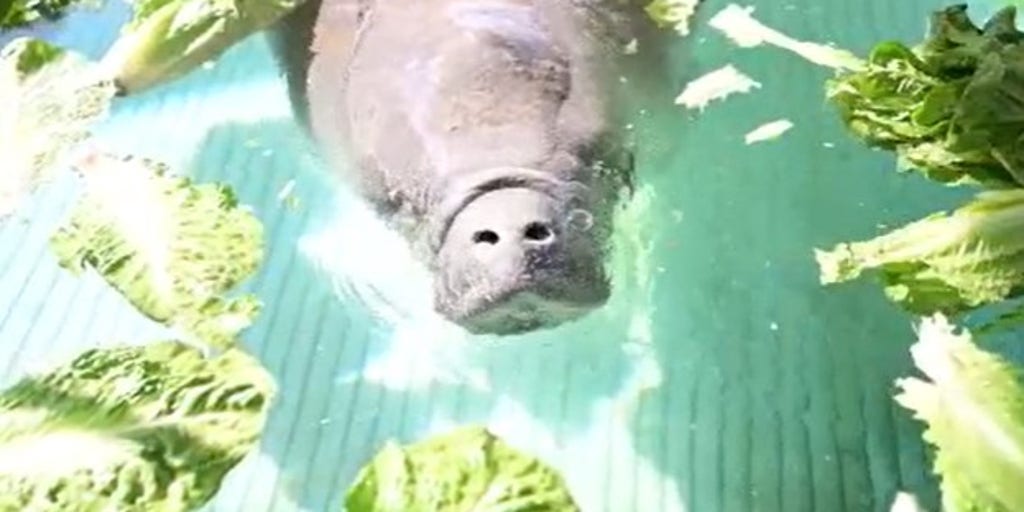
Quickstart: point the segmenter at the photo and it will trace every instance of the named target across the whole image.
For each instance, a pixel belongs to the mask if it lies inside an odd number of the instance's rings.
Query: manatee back
[[[528,91],[528,86],[504,86],[510,106],[498,108],[465,100],[475,91],[463,86],[433,100],[402,100],[401,94],[426,96],[430,88],[429,73],[409,74],[396,62],[427,62],[445,51],[445,40],[460,37],[442,13],[454,6],[485,10],[498,3],[467,0],[418,0],[413,8],[404,0],[310,0],[284,20],[274,34],[274,44],[287,76],[296,116],[317,140],[329,163],[354,170],[349,175],[375,205],[389,211],[404,206],[423,212],[428,188],[453,177],[444,175],[461,159],[469,164],[458,172],[472,172],[473,163],[544,166],[543,158],[526,158],[528,152],[553,154],[556,145],[586,159],[611,161],[611,165],[629,166],[619,128],[627,123],[621,111],[629,92],[622,89],[617,74],[630,73],[629,67],[655,72],[661,67],[628,63],[621,58],[624,46],[632,39],[644,40],[651,32],[639,6],[628,0],[507,0],[503,5],[518,5],[541,17],[566,58],[571,77],[567,85],[551,82],[551,87],[565,89],[556,117],[541,121],[549,126],[527,126],[529,115],[522,115],[518,132],[492,131],[493,136],[459,138],[450,122],[455,118],[480,127],[491,113],[518,108],[526,114],[536,94]],[[426,13],[403,27],[399,22],[390,25],[372,17],[400,16],[402,8]],[[449,127],[439,123],[424,128],[441,111],[448,112]],[[351,133],[353,117],[360,133]],[[579,179],[563,164],[569,178]],[[513,133],[528,134],[516,142]],[[358,60],[353,84],[352,66]],[[461,111],[453,110],[455,103],[462,103]],[[382,134],[369,141],[372,131]],[[482,56],[469,52],[466,59]],[[552,171],[561,164],[549,162]],[[414,111],[422,110],[418,121]]]

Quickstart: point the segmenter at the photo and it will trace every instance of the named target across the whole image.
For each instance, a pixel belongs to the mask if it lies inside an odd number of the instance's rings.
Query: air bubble
[[[571,227],[584,231],[588,231],[594,226],[594,219],[592,214],[586,210],[578,209],[570,211],[568,221]]]

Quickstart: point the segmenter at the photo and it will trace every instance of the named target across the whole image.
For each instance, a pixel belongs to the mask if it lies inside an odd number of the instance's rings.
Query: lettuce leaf
[[[111,81],[103,79],[85,58],[41,40],[29,38],[17,38],[0,50],[0,96],[5,104],[0,109],[0,160],[4,165],[0,178],[0,221],[13,214],[36,189],[49,180],[77,145],[91,136],[91,127],[107,116],[116,91]]]
[[[23,82],[27,78],[36,73],[48,65],[54,63],[67,55],[66,51],[45,41],[37,39],[22,37],[14,40],[0,51],[0,55],[3,59],[7,79],[17,83]]]
[[[709,19],[708,26],[719,31],[735,44],[743,48],[751,48],[767,45],[790,51],[812,63],[837,70],[860,70],[866,65],[862,60],[849,51],[829,45],[806,40],[797,39],[768,26],[754,17],[755,6],[741,6],[731,2]]]
[[[888,297],[910,312],[921,314],[941,313],[954,314],[1021,295],[1024,277],[1024,189],[986,191],[977,195],[971,202],[949,214],[937,213],[871,240],[851,243],[841,243],[829,251],[815,250],[822,284],[832,284],[858,279],[868,270],[880,276]]]
[[[671,27],[680,35],[685,36],[690,33],[690,24],[692,19],[701,0],[652,0],[643,8],[650,18],[660,27]]]
[[[826,96],[835,106],[848,129],[869,146],[896,151],[902,171],[916,170],[934,181],[950,185],[982,185],[998,188],[1024,186],[1024,78],[1024,34],[1015,27],[1016,10],[1013,6],[1002,9],[982,27],[978,27],[968,18],[966,5],[959,4],[932,13],[929,36],[913,49],[897,41],[885,41],[874,47],[863,69],[839,74],[826,84]]]
[[[559,474],[540,461],[514,449],[484,428],[470,425],[405,447],[389,442],[359,474],[346,496],[345,507],[346,512],[399,512],[420,511],[443,512],[523,512],[541,510],[548,512],[579,511]]]
[[[941,478],[943,509],[948,512],[1008,512],[1024,510],[1024,419],[1024,387],[1019,369],[994,354],[981,350],[974,342],[969,332],[956,333],[953,326],[941,314],[925,319],[920,325],[918,342],[911,349],[914,362],[928,379],[906,378],[896,381],[900,391],[895,400],[928,425],[924,439],[937,449],[934,464],[935,471]]]
[[[95,154],[79,165],[86,184],[85,195],[75,209],[69,222],[53,235],[51,245],[62,267],[76,273],[92,267],[148,318],[176,328],[202,342],[215,347],[229,347],[241,331],[249,326],[262,306],[252,294],[230,299],[222,295],[256,271],[263,259],[263,227],[256,217],[240,206],[229,187],[217,184],[193,184],[189,179],[170,175],[165,165],[150,161]]]
[[[61,18],[66,11],[77,4],[98,4],[101,0],[2,0],[0,4],[0,30],[5,30],[24,27],[36,22],[46,20],[51,21]]]
[[[217,58],[233,45],[266,28],[302,4],[304,0],[141,0],[136,3],[134,17],[104,57],[102,64],[115,79],[121,93],[132,94],[172,81],[192,71],[206,62]]]
[[[141,347],[121,347],[89,350],[46,374],[26,378],[0,393],[0,509],[48,512],[75,510],[115,510],[127,512],[184,511],[197,509],[216,494],[224,477],[255,447],[275,392],[273,381],[256,360],[236,349],[206,360],[197,349],[170,340]]]

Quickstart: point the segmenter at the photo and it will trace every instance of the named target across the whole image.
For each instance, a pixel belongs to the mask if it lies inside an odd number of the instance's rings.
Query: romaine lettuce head
[[[484,428],[468,426],[403,447],[390,441],[358,475],[354,484],[347,493],[344,510],[348,512],[509,512],[543,511],[548,512],[575,512],[579,510],[560,475],[542,462],[513,448]]]
[[[302,4],[304,0],[140,0],[136,2],[134,19],[124,28],[121,36],[103,58],[103,65],[114,78],[122,94],[136,93],[172,81],[192,71],[207,61],[215,60],[229,48],[252,34],[265,29]]]
[[[275,392],[273,381],[255,359],[234,348],[214,358],[206,358],[196,349],[178,342],[159,342],[145,346],[91,349],[74,358],[71,362],[42,375],[26,378],[0,393],[0,510],[48,512],[68,511],[173,512],[195,510],[215,496],[225,476],[256,446]]]
[[[986,191],[978,194],[971,202],[949,214],[937,213],[871,240],[838,245],[829,251],[815,250],[823,285],[856,280],[866,271],[872,271],[880,277],[888,297],[909,311],[920,314],[942,313],[954,314],[1021,295],[1024,282],[1024,189]]]
[[[896,382],[901,391],[896,398],[898,403],[914,412],[917,418],[927,423],[924,439],[936,448],[934,470],[941,478],[943,510],[947,512],[1014,512],[1024,510],[1024,419],[1024,387],[1019,370],[998,356],[980,349],[974,342],[969,332],[957,333],[944,316],[937,315],[924,320],[920,325],[918,342],[911,349],[914,362],[928,379],[906,378]]]
[[[0,50],[0,98],[3,102],[0,112],[0,161],[3,165],[0,175],[0,221],[13,214],[38,187],[47,182],[79,143],[90,137],[92,126],[106,116],[115,94],[113,82],[103,79],[85,58],[41,40],[29,38],[17,38]]]
[[[896,151],[903,171],[915,170],[935,181],[951,185],[978,184],[1000,188],[1024,185],[1024,45],[1024,34],[1015,28],[1015,8],[1007,7],[994,16],[982,27],[978,27],[968,18],[965,5],[955,5],[933,13],[929,36],[919,45],[912,48],[895,41],[882,42],[872,50],[866,67],[858,71],[841,73],[826,84],[826,96],[837,108],[845,124],[853,134],[871,146]]]
[[[1010,6],[1000,9],[980,28],[969,18],[967,5],[962,3],[933,12],[930,19],[928,36],[916,50],[930,68],[935,70],[935,74],[946,77],[966,77],[974,74],[986,56],[1008,49],[1024,41],[1024,34],[1017,29],[1015,20],[1017,8]]]
[[[249,326],[262,307],[252,294],[228,299],[223,295],[255,272],[263,258],[263,226],[253,214],[239,205],[230,188],[219,184],[194,184],[188,178],[171,175],[164,164],[130,157],[123,159],[95,153],[79,165],[86,185],[85,194],[73,211],[70,221],[52,236],[51,245],[62,267],[76,273],[91,267],[149,318],[176,328],[199,341],[214,347],[230,346],[241,331]]]

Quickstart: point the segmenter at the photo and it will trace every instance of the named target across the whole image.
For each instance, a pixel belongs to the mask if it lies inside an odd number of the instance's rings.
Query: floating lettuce
[[[575,512],[579,510],[560,476],[541,461],[515,450],[483,427],[466,427],[404,447],[389,442],[357,476],[355,483],[346,495],[345,512],[522,512],[542,510],[546,512]]]
[[[944,317],[938,315],[921,322],[918,342],[911,348],[915,365],[930,379],[906,378],[896,382],[901,391],[897,398],[898,403],[915,412],[917,418],[927,423],[925,440],[937,448],[934,469],[941,478],[943,509],[948,512],[1013,512],[1024,510],[1024,423],[1024,383],[1019,370],[997,356],[976,347],[969,332],[956,333]]]
[[[1015,28],[1015,7],[1003,8],[982,27],[978,27],[968,18],[966,5],[955,5],[932,14],[930,33],[924,42],[912,49],[896,41],[882,42],[873,49],[864,68],[858,71],[841,73],[827,84],[827,96],[838,109],[847,127],[869,146],[896,151],[903,170],[916,170],[933,180],[950,185],[977,184],[993,187],[1024,186],[1024,44],[1024,34]]]
[[[91,62],[81,56],[36,39],[19,38],[0,50],[0,97],[5,102],[0,111],[0,157],[6,166],[0,176],[0,221],[11,215],[38,186],[47,180],[76,146],[91,136],[90,129],[108,113],[115,95],[135,93],[180,77],[207,61],[213,59],[249,35],[267,27],[301,4],[305,0],[140,0],[135,3],[135,16],[100,63]],[[0,0],[0,20],[28,9],[41,12],[66,7],[66,3],[21,1],[11,4]]]
[[[708,26],[719,31],[735,44],[744,48],[752,48],[764,45],[772,46],[789,51],[815,64],[838,70],[860,70],[866,64],[851,52],[831,46],[811,41],[797,39],[770,27],[755,18],[753,14],[755,9],[752,5],[746,7],[735,4],[729,4],[709,19]]]
[[[0,30],[10,29],[23,27],[38,21],[59,19],[70,8],[76,4],[85,3],[95,4],[98,0],[1,0],[0,5]]]
[[[78,144],[89,137],[92,126],[106,116],[115,94],[113,83],[100,77],[83,57],[40,40],[20,37],[0,50],[0,98],[4,99],[0,112],[0,160],[4,163],[0,175],[0,221],[14,213],[27,197],[51,177],[55,170]]]
[[[986,191],[979,194],[969,203],[949,214],[937,213],[869,241],[840,244],[829,251],[815,250],[823,284],[832,284],[857,279],[866,271],[874,271],[884,284],[886,295],[910,312],[924,314],[939,312],[954,314],[1019,296],[1024,284],[1024,189]]]
[[[3,59],[5,84],[9,86],[13,84],[21,85],[27,79],[45,67],[68,55],[65,50],[41,40],[23,37],[14,40],[0,51],[0,55]]]
[[[75,274],[92,268],[146,316],[179,330],[184,341],[162,342],[143,347],[88,350],[48,375],[25,379],[0,394],[0,510],[182,512],[198,509],[213,497],[225,477],[257,443],[273,393],[273,381],[257,361],[241,352],[236,339],[259,312],[260,305],[252,294],[230,299],[224,294],[251,275],[262,262],[262,224],[238,204],[229,187],[215,184],[202,185],[171,175],[163,164],[94,154],[78,163],[86,189],[67,223],[52,236],[51,247],[61,265]],[[136,75],[112,75],[110,67],[97,67],[79,56],[39,40],[21,38],[0,51],[0,147],[0,220],[11,211],[59,166],[73,162],[71,151],[90,135],[90,127],[106,114],[117,91],[114,78],[125,79],[130,90]],[[224,15],[223,19],[173,41],[180,60],[166,67],[174,52],[158,45],[129,48],[123,39],[116,47],[166,61],[147,61],[146,79],[166,80],[183,71],[180,63],[196,56],[193,50],[211,51],[210,41],[192,37],[223,37],[219,23],[239,11],[230,9],[234,2],[192,2],[140,1],[141,26],[153,30],[146,20],[165,19],[167,34],[183,35],[166,16],[168,5]],[[222,349],[216,357],[207,358],[193,345],[197,342]],[[271,2],[253,2],[245,11],[265,12]],[[10,12],[6,2],[0,9],[5,18]]]
[[[207,360],[197,350],[177,342],[161,342],[145,346],[87,350],[69,363],[46,374],[25,379],[0,394],[0,510],[50,512],[77,510],[114,510],[126,512],[182,512],[197,509],[216,494],[223,479],[256,445],[274,394],[272,379],[256,360],[234,349]]]
[[[896,152],[903,171],[915,170],[932,180],[948,185],[971,184],[990,188],[950,214],[937,213],[868,241],[840,244],[829,251],[815,251],[824,284],[854,280],[869,272],[879,277],[889,298],[910,312],[929,316],[920,327],[918,342],[912,348],[913,361],[929,380],[910,378],[899,380],[897,401],[926,423],[925,441],[936,447],[935,472],[941,476],[943,509],[948,512],[1008,512],[1024,510],[1024,387],[1019,369],[976,346],[968,332],[957,334],[945,317],[1021,297],[1024,288],[1024,79],[1024,34],[1016,29],[1014,8],[1002,9],[980,29],[968,18],[964,4],[933,13],[928,39],[913,49],[892,40],[876,45],[863,68],[844,72],[827,84],[828,95],[852,133],[871,146]],[[985,328],[1019,326],[1024,319],[1024,311],[1018,308]]]
[[[144,314],[152,319],[177,328],[204,343],[218,347],[230,346],[240,331],[248,327],[261,308],[252,294],[230,299],[222,295],[250,276],[262,262],[263,253],[262,226],[256,217],[238,205],[229,187],[216,184],[193,184],[189,179],[170,175],[162,164],[131,158],[119,159],[109,156],[95,155],[79,165],[86,184],[85,195],[75,209],[69,222],[53,235],[51,245],[63,267],[77,273],[88,267],[94,269]]]
[[[680,35],[685,36],[690,33],[690,23],[701,0],[652,0],[644,7],[645,11],[651,19],[661,27],[672,27]]]
[[[266,28],[302,4],[304,0],[137,0],[133,20],[123,29],[122,34],[103,58],[103,65],[114,78],[122,93],[130,94],[169,82],[186,74],[208,61],[214,60],[232,46],[249,36]]]

